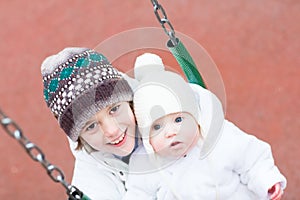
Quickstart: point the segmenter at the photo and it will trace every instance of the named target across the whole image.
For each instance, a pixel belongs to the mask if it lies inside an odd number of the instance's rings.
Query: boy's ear
[[[81,141],[82,145],[82,146],[89,154],[98,150],[95,149],[86,142],[83,138],[79,137],[78,141]]]

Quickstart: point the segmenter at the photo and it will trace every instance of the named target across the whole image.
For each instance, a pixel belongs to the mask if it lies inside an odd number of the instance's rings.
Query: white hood
[[[194,84],[189,84],[192,89],[193,90],[197,100],[200,112],[200,117],[198,122],[201,127],[201,131],[204,138],[202,149],[200,155],[200,159],[205,158],[213,149],[221,135],[224,121],[224,114],[221,102],[214,94],[198,85]]]

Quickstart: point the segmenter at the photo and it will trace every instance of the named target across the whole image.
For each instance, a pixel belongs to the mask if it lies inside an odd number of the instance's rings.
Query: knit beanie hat
[[[140,82],[134,93],[134,109],[136,118],[141,135],[143,139],[143,143],[147,153],[153,153],[154,151],[149,141],[149,133],[153,122],[158,119],[168,114],[180,112],[186,112],[192,115],[198,123],[198,121],[200,112],[193,92],[187,82],[179,75],[173,72],[165,71],[164,66],[160,57],[154,54],[147,53],[137,57],[134,68],[135,78],[139,80]]]
[[[50,56],[43,61],[41,68],[41,72],[43,77],[44,93],[44,97],[47,105],[58,120],[59,125],[64,131],[73,141],[77,141],[80,133],[86,122],[98,112],[102,109],[112,104],[123,101],[132,101],[133,95],[133,91],[117,69],[115,69],[103,55],[93,50],[85,48],[66,48],[55,55]]]

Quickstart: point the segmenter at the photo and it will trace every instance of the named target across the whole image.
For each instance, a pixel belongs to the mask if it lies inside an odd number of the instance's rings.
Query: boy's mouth
[[[127,128],[124,133],[119,137],[113,141],[108,144],[110,144],[114,146],[118,147],[124,144],[126,140],[127,136],[126,131],[127,133]]]

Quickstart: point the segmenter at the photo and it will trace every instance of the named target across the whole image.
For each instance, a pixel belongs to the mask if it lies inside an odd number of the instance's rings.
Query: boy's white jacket
[[[145,150],[141,145],[131,157],[129,165],[129,175],[126,184],[128,190],[124,199],[190,199],[247,200],[251,200],[268,199],[268,189],[276,183],[280,182],[283,189],[286,187],[286,180],[274,164],[270,145],[242,131],[232,123],[224,119],[223,111],[221,104],[216,96],[207,90],[194,84],[190,84],[198,99],[202,117],[202,130],[207,132],[203,145],[197,146],[185,157],[180,159],[174,164],[164,168],[159,171],[139,171],[145,169],[149,169],[150,164],[140,155],[145,154]]]
[[[104,199],[115,200],[121,200],[125,193],[125,188],[124,184],[127,178],[128,169],[128,165],[116,157],[111,154],[104,154],[101,152],[96,152],[88,153],[85,149],[79,150],[75,150],[77,143],[75,143],[69,139],[70,147],[73,154],[75,158],[75,163],[74,167],[72,180],[71,184],[75,186],[79,189],[90,198],[93,200],[100,200]],[[128,81],[129,85],[134,89],[138,84],[136,80],[131,78],[125,74],[123,74],[124,78]]]
[[[71,184],[75,186],[91,199],[93,200],[110,199],[117,200],[122,199],[125,193],[124,182],[127,179],[128,165],[119,159],[110,154],[104,154],[100,152],[94,152],[89,154],[83,149],[79,151],[74,151],[75,146],[73,141],[69,140],[71,146],[72,152],[75,158],[75,163],[72,180]]]

